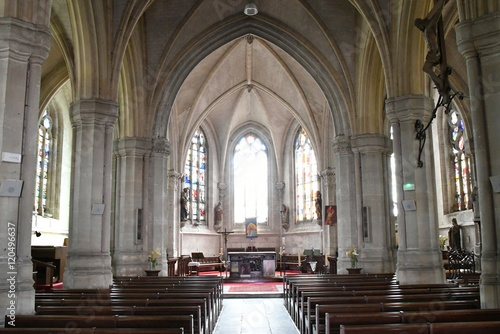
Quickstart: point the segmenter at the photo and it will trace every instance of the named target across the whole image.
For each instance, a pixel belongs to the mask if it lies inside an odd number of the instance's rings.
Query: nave
[[[245,298],[235,298],[225,299],[223,303],[224,305],[219,319],[213,334],[294,334],[299,333],[296,327],[292,321],[283,304],[283,299],[279,298],[256,298],[249,297]]]

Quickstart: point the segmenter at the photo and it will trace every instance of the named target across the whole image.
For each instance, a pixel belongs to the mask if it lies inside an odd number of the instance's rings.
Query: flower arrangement
[[[358,260],[357,258],[358,254],[356,248],[353,246],[352,245],[347,253],[346,251],[346,255],[351,259],[351,266],[352,268],[356,268],[356,263]]]
[[[443,251],[446,241],[449,239],[445,236],[441,235],[439,235],[439,239],[441,251],[442,249]]]
[[[157,259],[159,255],[160,257],[161,252],[159,247],[155,251],[149,250],[148,255],[148,260],[151,264],[151,269],[153,270],[155,269],[157,264]]]

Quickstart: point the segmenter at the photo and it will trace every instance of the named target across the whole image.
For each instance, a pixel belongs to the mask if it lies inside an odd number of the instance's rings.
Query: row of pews
[[[110,334],[139,333],[143,334],[168,333],[212,334],[222,308],[222,278],[216,277],[115,277],[112,285],[107,289],[56,289],[51,292],[35,294],[35,315],[15,315],[15,326],[9,325],[10,319],[6,317],[5,328],[0,328],[0,334],[9,333],[53,333]]]
[[[500,309],[480,309],[480,297],[478,285],[459,286],[458,284],[432,284],[402,285],[397,282],[393,274],[362,274],[358,275],[290,275],[284,277],[284,305],[301,334],[343,333],[348,334],[393,333],[444,333],[500,333]]]

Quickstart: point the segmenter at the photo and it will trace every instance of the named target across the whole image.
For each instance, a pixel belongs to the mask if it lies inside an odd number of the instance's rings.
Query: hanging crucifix
[[[458,92],[454,92],[450,85],[448,78],[452,71],[447,63],[442,14],[443,9],[447,0],[436,0],[434,6],[424,19],[417,18],[414,23],[416,27],[424,33],[424,39],[428,47],[428,51],[422,70],[428,74],[440,95],[433,112],[432,117],[426,126],[419,120],[416,121],[415,128],[417,132],[416,138],[419,140],[419,153],[417,166],[422,168],[423,164],[421,160],[421,156],[426,137],[425,131],[430,127],[432,121],[436,116],[437,111],[439,107],[444,106],[446,114],[450,111],[449,107],[453,99],[457,94],[461,100],[464,94]]]

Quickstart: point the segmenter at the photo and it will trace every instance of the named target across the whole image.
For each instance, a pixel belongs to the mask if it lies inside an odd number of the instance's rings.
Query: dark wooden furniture
[[[31,246],[31,253],[32,259],[42,262],[51,264],[55,266],[54,273],[55,278],[54,283],[63,281],[63,277],[66,263],[66,260],[68,252],[68,248],[63,246]],[[45,281],[45,272],[39,271],[37,278]]]

